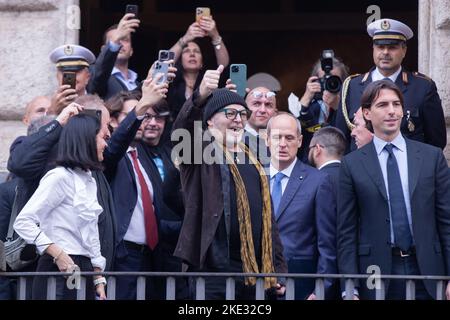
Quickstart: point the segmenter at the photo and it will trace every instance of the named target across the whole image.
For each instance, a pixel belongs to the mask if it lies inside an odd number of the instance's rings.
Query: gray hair
[[[341,159],[345,153],[347,142],[344,134],[339,129],[334,127],[328,126],[329,127],[324,127],[315,132],[311,140],[310,145],[314,145],[318,144],[324,147],[329,156],[336,157],[337,159]]]
[[[290,113],[286,112],[278,112],[277,114],[270,118],[267,124],[267,135],[270,136],[270,134],[272,122],[273,119],[278,117],[284,115],[288,116],[295,120],[295,121],[297,125],[297,132],[299,137],[301,136],[302,130],[300,122],[295,116]]]
[[[340,70],[341,74],[341,79],[342,81],[346,79],[349,75],[349,70],[348,66],[345,65],[340,58],[334,57],[333,58],[333,69],[335,69]],[[311,74],[311,76],[318,76],[319,70],[321,70],[321,63],[320,58],[314,65]]]

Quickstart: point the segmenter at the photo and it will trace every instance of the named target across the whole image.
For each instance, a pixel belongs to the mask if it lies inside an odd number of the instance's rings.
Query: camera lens
[[[237,66],[232,66],[231,71],[234,73],[239,72],[239,67]]]
[[[331,75],[333,76],[329,76],[325,81],[325,90],[326,90],[332,93],[337,93],[340,91],[342,84],[342,83],[341,79],[337,76]]]

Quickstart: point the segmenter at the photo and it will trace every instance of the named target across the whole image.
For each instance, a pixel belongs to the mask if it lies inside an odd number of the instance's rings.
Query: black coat
[[[104,45],[94,65],[90,68],[91,77],[87,87],[87,92],[98,95],[105,100],[107,100],[113,96],[121,91],[128,91],[128,88],[116,77],[111,74],[115,64],[120,48],[118,51],[114,52],[109,49],[108,45]]]
[[[180,163],[180,172],[182,187],[184,193],[185,211],[184,219],[177,246],[174,254],[193,267],[202,268],[206,263],[207,254],[214,240],[217,229],[226,209],[223,185],[229,178],[221,172],[225,166],[218,164],[208,164],[203,161],[199,164]],[[202,121],[202,106],[198,102],[198,92],[194,92],[193,97],[185,103],[173,125],[173,129],[187,129],[190,133],[192,149],[195,143],[200,143],[192,138],[202,136],[203,131],[201,126],[195,127],[194,121]],[[272,241],[275,272],[287,272],[287,267],[283,255],[283,248],[274,216],[272,214]],[[194,161],[192,151],[192,158],[186,161]]]
[[[444,115],[440,97],[439,97],[436,86],[433,80],[417,72],[402,71],[398,76],[395,83],[401,91],[404,97],[404,116],[401,127],[401,132],[404,137],[436,146],[442,149],[447,145],[447,135]],[[360,99],[365,88],[372,82],[371,75],[374,68],[365,74],[359,75],[351,80],[348,89],[346,100],[348,115],[352,122],[354,114],[359,108],[361,104]],[[351,150],[355,150],[356,147],[350,136],[350,132],[345,122],[342,109],[342,98],[336,116],[336,127],[342,131],[351,145]]]
[[[55,167],[55,162],[57,147],[62,128],[58,121],[55,120],[40,128],[38,132],[30,136],[26,136],[18,137],[13,143],[10,149],[10,156],[8,160],[8,170],[16,175],[20,178],[18,186],[18,209],[21,210],[37,188],[41,179],[47,172]],[[107,259],[106,270],[111,268],[114,256],[115,231],[114,210],[110,188],[102,172],[92,172],[97,184],[97,194],[99,203],[105,211],[100,215],[98,220],[101,249],[102,255]],[[112,167],[116,166],[118,161],[122,158],[135,135],[141,123],[136,117],[135,112],[130,112],[112,136],[104,153],[104,164],[106,168]]]
[[[375,147],[372,142],[344,157],[341,166],[338,194],[337,243],[339,272],[346,274],[366,274],[369,266],[378,265],[382,274],[391,274],[392,258],[392,250],[390,238],[389,205],[385,184]],[[406,139],[408,169],[408,177],[413,235],[416,248],[417,261],[422,275],[450,275],[450,176],[447,163],[441,150],[435,147]],[[362,279],[359,292],[362,298],[375,299],[375,291],[367,288]],[[431,297],[436,297],[436,282],[424,280],[424,284]],[[388,292],[389,281],[385,287]]]

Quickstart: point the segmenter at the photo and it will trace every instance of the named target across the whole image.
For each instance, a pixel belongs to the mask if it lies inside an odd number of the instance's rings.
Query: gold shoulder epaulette
[[[342,100],[341,102],[343,115],[345,120],[346,124],[350,131],[353,130],[354,126],[350,121],[347,109],[346,101],[349,83],[350,83],[351,79],[356,77],[360,75],[361,74],[353,74],[346,78],[343,83],[342,88]],[[366,73],[365,77],[368,76],[369,73]]]
[[[366,72],[368,73],[365,73],[364,77],[362,78],[361,82],[365,82],[368,78],[370,72]]]
[[[411,73],[414,74],[412,75],[416,77],[425,79],[431,82],[432,80],[432,79],[424,74],[420,73],[416,71],[416,72]]]
[[[404,84],[408,84],[408,76],[407,72],[403,71],[402,74],[402,80]]]

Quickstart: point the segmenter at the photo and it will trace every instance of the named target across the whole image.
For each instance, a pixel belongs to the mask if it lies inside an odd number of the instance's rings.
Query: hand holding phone
[[[244,64],[232,64],[230,67],[230,77],[231,81],[236,87],[237,92],[240,96],[245,97],[247,84],[247,66]]]
[[[199,22],[201,18],[206,16],[210,17],[211,15],[211,11],[209,7],[197,7],[196,10],[196,22]]]
[[[138,18],[138,5],[133,5],[127,4],[126,7],[125,14],[130,13],[134,14],[136,19]]]

